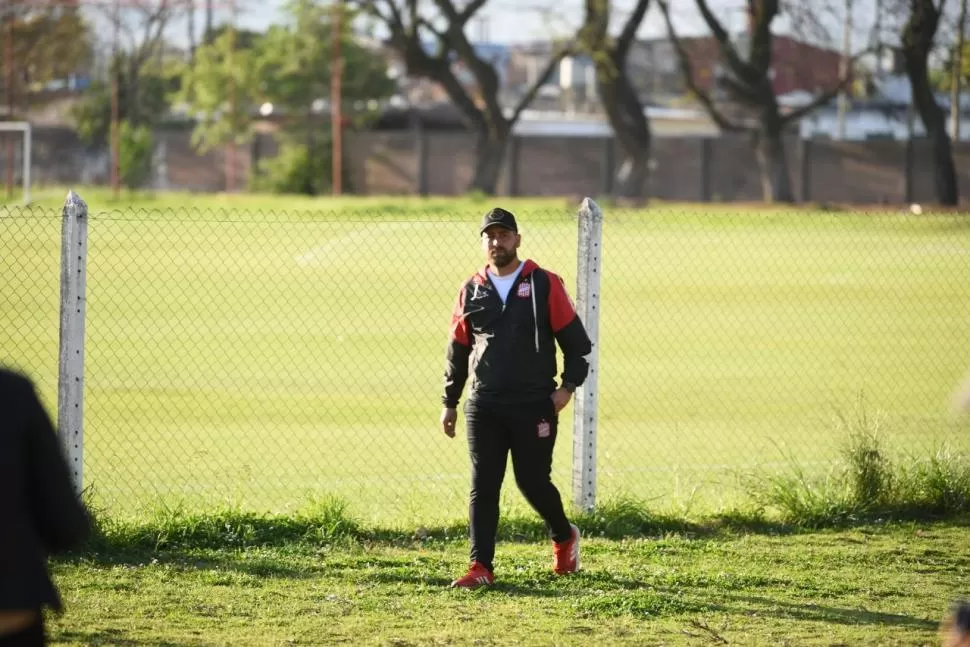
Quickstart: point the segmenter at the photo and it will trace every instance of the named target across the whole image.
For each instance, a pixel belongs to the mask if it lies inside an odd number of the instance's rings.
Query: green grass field
[[[301,542],[267,546],[105,551],[58,562],[54,572],[64,594],[66,614],[51,623],[52,644],[66,646],[133,645],[580,645],[940,645],[937,628],[952,599],[966,595],[966,518],[945,524],[883,524],[833,532],[698,536],[675,532],[622,540],[584,539],[582,571],[563,579],[552,575],[549,542],[504,541],[498,545],[495,588],[472,592],[449,590],[446,585],[464,567],[467,547],[464,539],[382,542]]]
[[[114,204],[103,191],[80,191],[91,207],[87,293],[85,424],[85,482],[111,514],[136,515],[158,505],[290,510],[326,493],[342,496],[363,519],[409,522],[460,517],[465,510],[468,473],[465,441],[447,439],[438,431],[439,395],[449,311],[460,282],[482,263],[474,231],[490,201],[403,198],[323,200],[254,196],[129,196]],[[968,216],[837,213],[689,205],[656,205],[644,211],[605,209],[598,445],[600,496],[630,494],[660,508],[710,509],[736,501],[739,470],[791,470],[793,460],[816,474],[829,469],[853,429],[876,430],[895,451],[928,457],[944,443],[970,450],[970,423],[949,414],[948,399],[970,365],[970,224]],[[42,193],[35,209],[0,212],[0,360],[22,367],[36,377],[53,412],[57,367],[60,204],[64,191]],[[518,213],[523,231],[523,255],[562,273],[575,296],[577,206],[564,200],[498,200]],[[564,414],[554,477],[568,497],[571,475],[571,407]],[[523,505],[509,478],[506,505]]]

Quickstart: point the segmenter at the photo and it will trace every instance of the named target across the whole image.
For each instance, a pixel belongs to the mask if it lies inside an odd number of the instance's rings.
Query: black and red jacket
[[[588,364],[584,358],[592,350],[591,342],[560,277],[527,259],[504,304],[484,268],[463,284],[457,296],[452,316],[445,374],[443,402],[446,407],[456,407],[470,370],[472,376],[469,401],[509,404],[543,401],[556,389],[556,342],[564,355],[562,382],[580,386],[588,375]]]

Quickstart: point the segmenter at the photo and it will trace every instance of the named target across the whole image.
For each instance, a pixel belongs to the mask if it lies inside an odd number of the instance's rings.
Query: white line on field
[[[422,223],[399,222],[383,223],[378,222],[371,224],[361,224],[355,230],[326,241],[295,257],[295,262],[301,266],[320,266],[339,253],[355,253],[359,251],[381,252],[387,250],[383,247],[368,250],[362,249],[360,244],[373,238],[382,237],[394,231],[407,229],[411,229]]]

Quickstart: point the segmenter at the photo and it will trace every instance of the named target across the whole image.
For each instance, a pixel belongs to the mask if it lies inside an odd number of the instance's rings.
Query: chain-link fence
[[[84,335],[84,483],[109,512],[128,515],[163,505],[291,510],[324,495],[338,495],[365,519],[404,522],[462,517],[467,501],[469,473],[465,442],[446,439],[437,426],[450,309],[460,283],[484,263],[476,235],[480,213],[430,214],[404,206],[391,212],[289,213],[196,210],[91,212],[88,225]],[[863,215],[725,210],[709,207],[691,209],[607,210],[603,221],[596,436],[596,499],[629,494],[661,507],[691,503],[701,508],[732,502],[738,471],[772,469],[823,471],[833,464],[852,430],[875,430],[898,450],[928,456],[944,442],[970,449],[970,425],[948,414],[947,400],[970,363],[970,225],[963,216]],[[21,368],[36,380],[51,411],[57,406],[61,219],[59,213],[12,209],[0,214],[0,323],[4,332],[1,362]],[[520,211],[524,255],[563,275],[574,297],[577,293],[577,210]],[[572,492],[572,405],[563,414],[553,476],[567,500]],[[524,505],[510,481],[506,484],[506,504]]]

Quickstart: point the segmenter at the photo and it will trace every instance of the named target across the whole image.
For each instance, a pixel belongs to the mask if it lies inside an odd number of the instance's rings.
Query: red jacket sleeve
[[[592,351],[592,343],[576,311],[575,304],[569,296],[562,277],[548,271],[550,285],[548,303],[550,325],[563,354],[563,371],[561,376],[563,383],[568,382],[578,386],[583,384],[588,374],[588,363],[584,357]]]
[[[470,337],[467,319],[464,315],[465,293],[465,289],[463,285],[456,298],[452,312],[450,330],[450,341],[454,341],[465,346],[470,346]]]
[[[569,296],[562,278],[558,275],[547,271],[550,282],[550,289],[548,305],[550,319],[550,323],[554,333],[557,333],[567,326],[577,315],[574,302]]]
[[[452,408],[457,407],[460,397],[468,376],[468,359],[471,352],[472,338],[467,318],[464,312],[466,287],[463,285],[457,297],[452,311],[448,347],[447,345],[442,401],[445,406]]]

